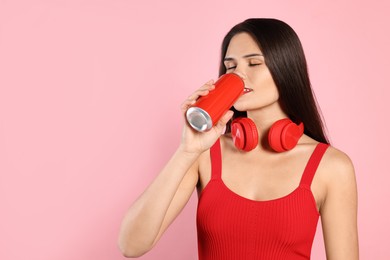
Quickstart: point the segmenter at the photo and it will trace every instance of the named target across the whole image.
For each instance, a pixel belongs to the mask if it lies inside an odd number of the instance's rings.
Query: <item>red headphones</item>
[[[276,121],[269,130],[268,141],[270,146],[274,151],[278,152],[282,152],[287,151],[293,149],[296,145],[299,139],[304,133],[304,127],[302,122],[298,125],[293,122],[288,118],[287,118]],[[233,142],[238,149],[245,151],[250,151],[256,147],[258,143],[258,136],[257,129],[255,123],[251,119],[244,117],[240,117],[233,120],[231,124],[231,133],[233,138]]]

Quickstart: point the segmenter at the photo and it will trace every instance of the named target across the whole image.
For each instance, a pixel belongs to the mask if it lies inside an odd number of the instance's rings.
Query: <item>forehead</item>
[[[262,53],[257,43],[252,37],[252,36],[247,33],[243,32],[243,33],[236,34],[231,40],[228,46],[226,54],[226,57],[231,57],[240,56],[238,57],[245,55],[249,53]]]

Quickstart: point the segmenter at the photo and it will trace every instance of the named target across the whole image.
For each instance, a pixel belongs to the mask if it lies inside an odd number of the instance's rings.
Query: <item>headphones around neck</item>
[[[295,147],[299,139],[304,133],[304,126],[302,122],[298,125],[293,122],[288,118],[284,118],[275,122],[271,127],[269,131],[268,138],[268,142],[270,146],[274,151],[279,152],[289,151]],[[233,120],[231,124],[231,132],[233,140],[234,145],[240,150],[246,151],[250,151],[254,149],[257,145],[259,141],[257,129],[255,123],[250,119],[246,117],[240,117]]]

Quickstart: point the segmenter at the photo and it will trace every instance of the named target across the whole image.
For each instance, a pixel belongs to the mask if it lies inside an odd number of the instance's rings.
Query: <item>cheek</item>
[[[277,87],[272,79],[268,82],[267,87],[268,85],[268,90],[269,94],[272,99],[277,100],[279,99],[279,92]]]
[[[262,101],[262,103],[271,103],[275,102],[279,100],[279,93],[276,86],[273,84],[264,85],[264,88],[262,88],[258,91],[257,95],[260,101],[261,99]]]
[[[257,82],[255,83],[257,91],[259,95],[262,95],[268,99],[272,99],[269,101],[274,101],[279,99],[279,95],[278,90],[271,75],[269,71],[265,71],[257,78]]]

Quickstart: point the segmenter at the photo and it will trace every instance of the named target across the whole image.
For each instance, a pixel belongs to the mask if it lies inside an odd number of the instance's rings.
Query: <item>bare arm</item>
[[[327,260],[355,260],[359,259],[357,220],[357,190],[354,169],[351,161],[345,154],[335,149],[330,149],[328,157],[331,165],[328,168],[329,175],[326,198],[321,210],[321,216]]]
[[[187,202],[191,195],[196,185],[198,179],[197,172],[197,155],[188,154],[178,149],[165,167],[145,191],[134,203],[128,211],[123,220],[120,232],[119,241],[119,246],[123,254],[128,257],[136,257],[145,253],[151,249],[171,222],[181,210]]]
[[[137,257],[142,255],[151,249],[156,243],[167,228],[181,211],[189,199],[195,188],[198,181],[198,159],[202,152],[206,152],[221,134],[224,127],[232,115],[232,110],[224,115],[218,124],[206,133],[198,133],[192,130],[186,123],[184,127],[181,144],[169,161],[159,174],[144,192],[131,206],[123,219],[120,231],[118,244],[122,254],[128,257]],[[189,105],[195,102],[198,97],[206,94],[215,87],[210,81],[188,98],[182,105],[182,112],[185,112]]]

